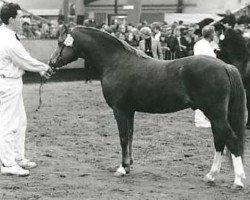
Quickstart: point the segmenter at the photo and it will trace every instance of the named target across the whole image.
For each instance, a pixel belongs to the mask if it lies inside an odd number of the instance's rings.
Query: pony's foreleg
[[[117,122],[119,133],[120,140],[120,144],[122,149],[122,164],[117,170],[115,174],[117,176],[122,176],[130,172],[130,163],[128,147],[129,141],[129,118],[127,113],[117,109],[115,110],[114,111],[114,115]]]
[[[244,186],[243,182],[242,184],[242,179],[245,179],[246,178],[243,165],[241,156],[235,157],[235,155],[231,154],[233,163],[235,176],[234,183],[233,187],[236,188],[243,188]]]
[[[214,155],[213,163],[210,171],[204,178],[204,181],[209,182],[214,182],[214,181],[216,177],[219,173],[221,168],[222,158],[222,152],[220,152],[216,151]]]

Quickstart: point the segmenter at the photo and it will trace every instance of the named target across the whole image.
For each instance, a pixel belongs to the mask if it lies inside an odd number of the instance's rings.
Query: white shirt
[[[212,46],[210,42],[203,38],[202,39],[195,43],[194,48],[194,55],[206,55],[214,57],[216,57],[216,54],[215,54]]]
[[[156,40],[160,41],[161,33],[162,32],[158,32],[158,33],[154,35],[154,39],[156,39]]]
[[[31,57],[30,55],[25,49],[21,43],[17,39],[15,35],[16,33],[13,31],[9,29],[4,25],[1,25],[0,28],[0,75],[2,75],[8,78],[18,78],[20,77],[24,74],[24,70],[35,72],[41,72],[49,70],[49,66]]]

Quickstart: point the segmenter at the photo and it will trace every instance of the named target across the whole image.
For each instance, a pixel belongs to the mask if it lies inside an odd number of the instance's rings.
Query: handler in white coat
[[[212,46],[212,42],[214,38],[215,32],[214,27],[212,26],[206,25],[202,30],[202,39],[196,42],[194,46],[194,55],[206,55],[214,57],[216,57],[216,55]],[[208,128],[211,127],[210,121],[208,120],[201,110],[197,109],[196,111],[195,109],[195,126],[198,127]]]
[[[34,72],[38,72],[49,79],[49,73],[45,71],[51,70],[49,66],[31,57],[29,53],[24,48],[17,37],[16,32],[22,28],[22,12],[20,6],[17,4],[11,3],[7,3],[2,6],[0,13],[0,16],[3,23],[0,27],[0,159],[2,164],[1,169],[2,174],[25,176],[29,175],[29,170],[24,168],[33,168],[37,166],[36,162],[32,162],[25,158],[25,134],[27,123],[26,114],[24,106],[22,92],[23,86],[22,77],[25,70]]]

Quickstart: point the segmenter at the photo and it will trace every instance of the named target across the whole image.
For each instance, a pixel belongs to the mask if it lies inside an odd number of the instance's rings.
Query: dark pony
[[[124,175],[130,172],[130,166],[133,162],[132,155],[132,149],[134,118],[135,112],[160,113],[170,113],[189,108],[202,110],[211,122],[216,152],[211,170],[205,177],[205,181],[214,181],[216,176],[220,170],[222,154],[225,146],[230,150],[235,168],[235,178],[234,185],[237,187],[243,187],[242,179],[245,175],[242,162],[245,124],[244,125],[245,107],[245,96],[243,84],[238,70],[234,66],[229,65],[218,59],[207,56],[193,56],[171,61],[156,60],[147,56],[142,52],[137,50],[109,34],[93,28],[80,27],[76,27],[66,36],[64,41],[59,41],[57,49],[53,54],[49,63],[52,69],[59,68],[68,63],[80,57],[86,59],[99,73],[104,97],[108,105],[112,108],[118,127],[121,147],[122,149],[122,164],[117,170],[116,175]]]
[[[236,30],[229,28],[225,28],[222,24],[216,25],[217,29],[220,34],[219,37],[220,38],[219,43],[220,50],[216,56],[228,64],[232,64],[237,67],[242,77],[243,82],[246,90],[247,100],[247,109],[249,114],[250,112],[250,53],[249,48],[250,50],[250,45],[249,38],[244,38],[241,31],[240,30]],[[250,119],[248,118],[247,124],[247,128],[250,128]]]

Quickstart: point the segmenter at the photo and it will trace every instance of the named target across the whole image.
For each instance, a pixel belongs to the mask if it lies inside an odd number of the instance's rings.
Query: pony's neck
[[[88,61],[92,68],[93,66],[101,75],[105,72],[104,71],[117,66],[117,62],[120,61],[124,60],[125,63],[129,58],[129,56],[124,49],[122,49],[119,43],[119,41],[117,41],[111,38],[113,36],[104,35],[107,33],[102,33],[95,31],[83,31],[82,34],[81,38],[85,38],[80,41],[80,48],[82,52],[82,53]]]

